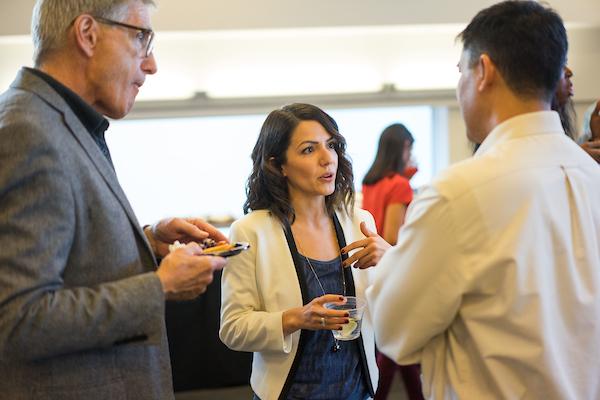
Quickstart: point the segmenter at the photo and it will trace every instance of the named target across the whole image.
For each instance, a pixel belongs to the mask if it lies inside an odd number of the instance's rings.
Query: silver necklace
[[[308,264],[324,296],[326,294],[323,286],[312,264],[307,256],[302,253]],[[339,257],[340,261],[340,265],[342,280],[343,296],[346,297],[346,284],[344,272],[342,264],[342,260],[341,255]],[[334,336],[334,344],[332,348],[332,352],[337,352],[340,348],[339,342]]]

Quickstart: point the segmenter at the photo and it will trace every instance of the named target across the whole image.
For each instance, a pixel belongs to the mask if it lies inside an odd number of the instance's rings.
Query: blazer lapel
[[[65,117],[65,124],[80,144],[83,150],[91,160],[102,177],[110,189],[119,201],[126,212],[131,223],[138,234],[144,241],[148,250],[152,253],[152,250],[129,202],[118,181],[116,173],[108,161],[79,120],[70,110],[64,113]]]
[[[345,247],[346,245],[345,232],[349,234],[350,241],[354,241],[353,226],[354,224],[347,214],[341,215],[339,211],[335,211],[333,218],[336,234],[340,248]],[[365,349],[365,348],[362,334],[356,341],[358,345],[361,356],[361,367],[363,371],[363,375],[371,396],[375,396],[375,393],[371,379]],[[345,267],[346,281],[348,285],[348,294],[351,295],[356,296],[356,291],[354,283],[354,267]],[[348,254],[343,254],[343,260],[348,259]],[[341,218],[343,222],[340,222],[340,216]]]
[[[333,213],[333,221],[337,239],[338,243],[340,249],[346,246],[346,241],[344,231],[339,220],[337,213]],[[355,290],[354,279],[351,266],[343,269],[345,280],[347,287],[347,295],[355,296]],[[342,257],[342,261],[344,261],[348,258],[348,254],[346,253],[341,255]]]
[[[133,228],[143,242],[155,261],[154,254],[150,245],[125,194],[120,185],[116,174],[109,162],[98,147],[88,132],[71,109],[66,103],[61,96],[57,94],[54,90],[41,79],[24,69],[22,69],[11,86],[35,93],[63,115],[66,128],[70,131],[82,148],[83,152],[88,156],[107,185],[118,200],[125,211]]]

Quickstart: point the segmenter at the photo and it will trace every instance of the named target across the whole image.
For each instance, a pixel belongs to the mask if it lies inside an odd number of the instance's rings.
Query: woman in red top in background
[[[413,197],[413,193],[409,180],[417,170],[411,167],[407,168],[410,159],[414,138],[405,126],[401,124],[393,124],[384,129],[381,135],[375,160],[363,180],[363,186],[362,190],[363,198],[362,208],[369,211],[374,217],[378,234],[392,245],[396,244],[399,230],[404,221],[406,210]],[[419,365],[398,366],[390,359],[379,352],[377,358],[380,374],[379,385],[374,400],[386,399],[396,370],[400,371],[408,395],[410,400],[423,400],[421,386]]]

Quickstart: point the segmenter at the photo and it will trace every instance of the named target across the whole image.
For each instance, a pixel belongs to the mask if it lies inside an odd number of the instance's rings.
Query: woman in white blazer
[[[350,341],[336,342],[330,330],[342,329],[348,322],[348,315],[343,311],[328,310],[324,303],[344,300],[344,296],[356,296],[365,300],[364,292],[375,269],[365,267],[374,266],[389,245],[377,235],[373,218],[368,212],[353,208],[353,179],[351,165],[345,154],[345,139],[339,134],[336,122],[320,108],[306,104],[293,104],[268,114],[252,154],[253,168],[247,187],[248,198],[244,206],[245,216],[231,226],[231,242],[250,242],[250,249],[230,260],[222,276],[221,340],[233,350],[254,352],[251,384],[256,397],[262,400],[281,399],[367,399],[373,396],[377,385],[378,373],[374,355],[375,347],[369,307],[364,313],[360,338]],[[349,259],[348,250],[359,248]],[[356,261],[355,268],[343,268]]]

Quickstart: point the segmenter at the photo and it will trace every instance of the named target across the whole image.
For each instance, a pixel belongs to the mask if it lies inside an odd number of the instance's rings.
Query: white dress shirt
[[[538,112],[517,116],[498,125],[488,136],[474,157],[450,168],[421,193],[410,206],[405,225],[401,228],[398,245],[388,251],[378,265],[375,283],[367,290],[379,350],[402,364],[421,362],[424,395],[434,399],[600,399],[600,180],[600,167],[563,133],[558,115],[553,112]]]

